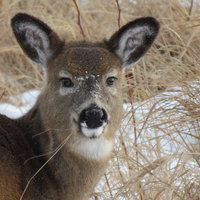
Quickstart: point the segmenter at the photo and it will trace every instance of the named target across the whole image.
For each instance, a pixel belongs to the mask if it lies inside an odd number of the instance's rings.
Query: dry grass
[[[171,200],[200,200],[200,156],[199,127],[200,111],[199,84],[200,68],[199,64],[200,42],[200,17],[199,13],[200,5],[195,1],[191,11],[191,0],[185,0],[183,5],[177,0],[170,1],[166,0],[139,0],[132,3],[128,0],[122,0],[120,6],[122,11],[120,21],[122,25],[129,21],[138,17],[149,16],[157,17],[161,24],[161,28],[159,36],[153,46],[144,58],[136,65],[127,71],[128,75],[124,85],[124,93],[128,102],[139,102],[130,104],[129,108],[125,113],[124,121],[118,133],[112,157],[105,175],[98,186],[94,195],[99,199]],[[4,94],[0,101],[6,101],[8,96],[12,96],[32,88],[40,88],[42,81],[42,77],[40,69],[26,59],[13,37],[9,24],[10,19],[16,12],[26,12],[36,16],[45,21],[67,41],[77,39],[83,39],[77,21],[77,12],[73,1],[53,0],[0,0],[0,25],[1,29],[0,36],[0,97]],[[116,1],[112,0],[90,1],[83,4],[79,3],[81,15],[81,23],[87,40],[97,40],[109,37],[118,27],[118,13]],[[168,92],[162,93],[166,88]]]

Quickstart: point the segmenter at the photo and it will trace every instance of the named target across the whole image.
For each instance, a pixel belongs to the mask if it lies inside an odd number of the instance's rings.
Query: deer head
[[[130,22],[117,31],[109,40],[105,40],[101,42],[91,43],[87,41],[64,43],[52,29],[43,22],[30,15],[19,13],[12,20],[12,28],[18,42],[25,53],[29,58],[44,69],[45,73],[45,84],[36,104],[39,115],[45,130],[49,131],[49,149],[56,143],[62,142],[66,137],[70,135],[69,141],[67,145],[69,150],[82,156],[89,158],[100,158],[106,156],[110,153],[112,146],[114,134],[120,123],[122,112],[122,105],[123,97],[121,89],[123,69],[135,63],[144,55],[151,45],[158,33],[159,25],[155,19],[150,17],[144,18],[140,18]]]

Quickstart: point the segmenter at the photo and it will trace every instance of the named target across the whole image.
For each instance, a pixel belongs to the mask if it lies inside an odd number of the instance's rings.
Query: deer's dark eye
[[[67,87],[67,88],[71,87],[75,86],[74,85],[71,79],[69,78],[61,78],[60,80],[62,88],[63,87]]]
[[[108,79],[107,77],[106,83],[108,86],[112,86],[112,85],[116,82],[114,81],[118,79],[115,77],[109,77]]]

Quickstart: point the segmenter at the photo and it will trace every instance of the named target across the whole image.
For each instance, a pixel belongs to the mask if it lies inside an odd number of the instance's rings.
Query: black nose
[[[83,123],[87,125],[87,128],[97,128],[103,125],[103,123],[107,122],[107,114],[105,110],[101,108],[100,108],[96,105],[92,105],[87,109],[83,110],[80,116],[80,124],[84,124]]]

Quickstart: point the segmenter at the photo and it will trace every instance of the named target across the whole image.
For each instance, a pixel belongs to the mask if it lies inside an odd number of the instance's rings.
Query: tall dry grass
[[[121,15],[120,21],[121,25],[138,17],[149,16],[157,17],[161,24],[160,33],[153,46],[144,58],[132,68],[128,69],[124,85],[125,102],[130,102],[125,110],[121,127],[117,134],[114,149],[107,171],[97,186],[92,199],[165,200],[200,200],[200,158],[199,125],[200,109],[199,84],[200,68],[199,64],[200,44],[200,5],[195,1],[191,7],[192,1],[188,0],[181,1],[175,0],[171,1],[145,0],[136,1],[124,0],[120,1]],[[61,0],[1,0],[0,5],[0,28],[0,93],[1,101],[7,101],[9,96],[13,96],[32,88],[40,88],[42,81],[42,71],[25,57],[14,39],[9,25],[11,17],[18,12],[25,12],[33,15],[45,21],[67,41],[84,39],[77,23],[77,10],[72,0],[67,1]],[[81,14],[81,23],[87,40],[100,40],[111,35],[118,27],[118,17],[119,11],[115,0],[78,1]]]

